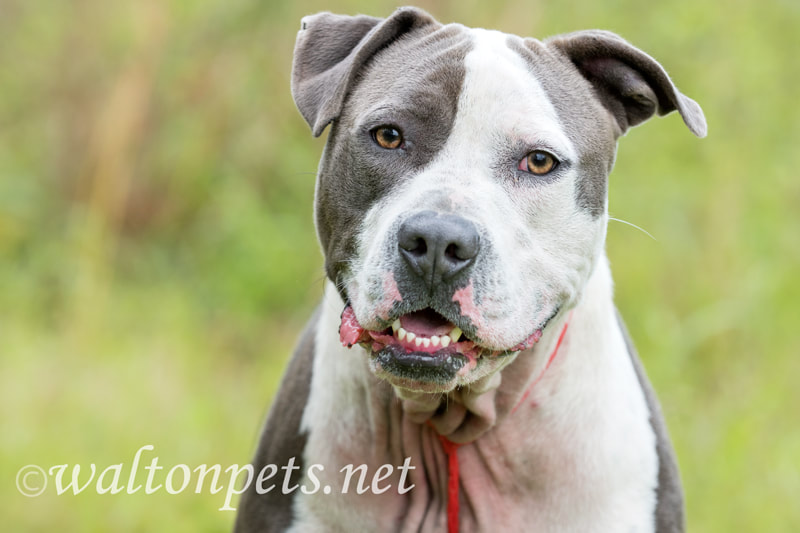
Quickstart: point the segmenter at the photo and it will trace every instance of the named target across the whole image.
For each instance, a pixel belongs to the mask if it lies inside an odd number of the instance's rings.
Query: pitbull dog
[[[403,7],[386,19],[322,13],[303,19],[296,43],[292,79],[293,99],[316,137],[331,125],[318,173],[315,202],[316,223],[328,280],[322,303],[306,328],[269,415],[253,465],[257,477],[242,496],[235,531],[347,532],[534,531],[573,532],[684,531],[683,497],[678,472],[660,409],[612,301],[612,281],[604,249],[607,221],[607,184],[619,136],[652,116],[677,110],[692,133],[704,137],[707,125],[699,105],[679,92],[658,62],[617,36],[604,31],[581,31],[542,41],[453,24],[442,25],[421,10]]]

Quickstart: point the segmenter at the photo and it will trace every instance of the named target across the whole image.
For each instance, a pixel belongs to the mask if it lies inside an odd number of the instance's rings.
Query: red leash
[[[448,533],[459,533],[459,466],[457,450],[460,445],[452,442],[444,436],[439,435],[439,439],[441,443],[448,460],[448,503],[447,507]],[[545,367],[540,374],[527,389],[518,403],[512,410],[512,414],[523,403],[528,396],[535,385],[540,381],[555,358],[558,352],[566,333],[569,322],[572,317],[571,312],[561,332],[556,345],[547,362]]]
[[[459,466],[457,450],[460,445],[452,442],[444,436],[439,435],[440,442],[442,443],[443,449],[448,459],[448,503],[447,507],[448,523],[448,533],[458,533],[459,529]]]

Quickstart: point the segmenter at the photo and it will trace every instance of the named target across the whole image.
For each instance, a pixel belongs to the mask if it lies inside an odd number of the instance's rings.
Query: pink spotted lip
[[[391,328],[381,331],[365,330],[359,323],[351,306],[347,304],[342,314],[339,332],[342,344],[348,348],[356,344],[365,344],[375,353],[387,346],[402,347],[407,353],[416,352],[443,355],[457,353],[466,356],[472,365],[482,355],[497,356],[505,351],[499,350],[490,350],[479,345],[465,337],[461,329],[431,309],[426,309],[401,316],[392,323]],[[538,329],[524,341],[506,351],[513,352],[528,349],[541,339],[542,331]]]
[[[341,323],[339,328],[340,340],[345,347],[349,348],[358,343],[365,342],[369,338],[364,329],[360,324],[355,316],[353,308],[348,304],[344,309],[341,316]]]

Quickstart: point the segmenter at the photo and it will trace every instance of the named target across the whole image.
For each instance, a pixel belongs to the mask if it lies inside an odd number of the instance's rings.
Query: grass
[[[137,448],[152,443],[161,465],[240,464],[248,460],[297,333],[321,293],[322,268],[312,223],[313,175],[324,140],[312,139],[290,98],[288,82],[294,35],[302,15],[321,10],[388,15],[396,3],[362,1],[270,3],[235,0],[228,2],[20,2],[0,2],[0,385],[0,511],[7,531],[216,531],[229,529],[234,515],[220,511],[222,494],[85,494],[23,498],[13,486],[18,468],[28,464],[129,464]],[[796,56],[800,9],[796,2],[740,0],[721,6],[687,0],[650,4],[629,0],[489,3],[467,0],[420,3],[440,19],[540,36],[594,26],[616,31],[662,61],[683,91],[702,104],[711,127],[708,139],[696,141],[675,116],[652,121],[624,137],[611,183],[611,214],[645,228],[656,240],[624,224],[610,222],[608,248],[616,281],[616,296],[662,402],[682,467],[691,532],[800,530],[800,393],[795,383],[800,371],[800,178],[800,110],[796,95],[800,72]]]

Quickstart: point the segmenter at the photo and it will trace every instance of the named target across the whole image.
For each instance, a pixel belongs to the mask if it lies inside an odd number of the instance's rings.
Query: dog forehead
[[[519,37],[492,30],[471,29],[472,48],[465,58],[465,77],[458,104],[458,119],[451,144],[472,143],[476,140],[489,150],[501,148],[495,144],[513,143],[557,151],[559,156],[571,159],[576,157],[575,148],[566,134],[558,113],[544,88],[522,56],[508,45],[512,42],[521,41]]]
[[[542,141],[545,136],[551,137],[566,150],[571,150],[571,145],[559,123],[559,114],[549,100],[545,89],[535,76],[530,65],[518,51],[522,38],[493,30],[465,27],[459,24],[449,24],[429,33],[405,36],[377,54],[361,75],[352,98],[348,99],[348,114],[362,119],[376,113],[406,113],[428,123],[430,127],[448,131],[458,113],[460,120],[479,134],[499,130],[505,135],[533,142]]]
[[[347,111],[362,115],[381,110],[408,112],[420,118],[440,119],[449,109],[454,113],[464,76],[464,59],[472,46],[469,29],[456,23],[429,30],[421,30],[402,37],[375,54],[360,74],[354,90],[345,107]]]

